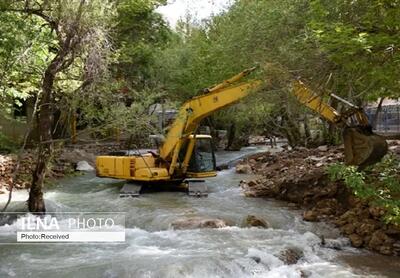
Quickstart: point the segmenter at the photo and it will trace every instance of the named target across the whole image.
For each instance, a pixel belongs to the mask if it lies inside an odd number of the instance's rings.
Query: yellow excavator
[[[164,187],[168,184],[185,188],[190,196],[207,196],[207,188],[202,179],[208,177],[216,176],[216,163],[210,135],[197,134],[198,127],[203,119],[217,111],[232,105],[248,95],[252,91],[257,90],[263,82],[259,80],[251,80],[237,84],[234,84],[256,69],[250,68],[215,86],[204,89],[201,95],[194,97],[183,104],[157,152],[140,150],[104,156],[97,156],[96,161],[96,172],[98,177],[107,177],[125,180],[129,181],[121,188],[120,196],[138,196],[143,185],[153,186],[159,188]],[[357,107],[353,106],[349,112],[342,115],[323,101],[320,97],[315,94],[299,81],[294,84],[294,93],[300,102],[312,109],[329,121],[344,126],[345,155],[347,164],[362,166],[381,159],[387,150],[387,142],[367,128],[368,122],[364,113]],[[356,118],[360,124],[355,127],[346,125],[348,118]]]
[[[342,128],[342,134],[344,146],[344,151],[345,163],[348,165],[354,165],[361,169],[379,162],[388,151],[388,146],[386,140],[381,136],[374,133],[366,115],[362,108],[355,105],[332,93],[330,96],[350,107],[345,112],[340,113],[324,101],[320,96],[316,94],[301,81],[298,80],[293,82],[293,93],[301,103],[316,112],[326,120]]]
[[[210,135],[197,134],[198,127],[203,119],[215,112],[231,105],[248,95],[252,91],[257,89],[263,82],[256,80],[234,84],[256,69],[250,68],[215,86],[204,89],[201,95],[192,98],[184,103],[157,152],[143,151],[128,152],[127,155],[117,156],[119,155],[100,156],[96,157],[96,172],[98,177],[108,177],[127,180],[128,182],[121,189],[120,196],[138,196],[143,185],[164,187],[168,184],[186,187],[190,196],[207,196],[207,188],[202,178],[217,176],[216,163]]]

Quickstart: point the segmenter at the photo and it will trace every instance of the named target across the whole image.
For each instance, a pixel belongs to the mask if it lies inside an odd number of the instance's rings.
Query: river
[[[102,244],[28,244],[0,245],[0,277],[202,277],[300,277],[304,276],[317,277],[400,277],[400,263],[398,258],[381,256],[350,247],[347,239],[341,237],[337,229],[328,224],[304,222],[301,216],[302,211],[293,208],[287,204],[279,201],[244,197],[238,185],[241,179],[251,179],[251,175],[236,174],[233,169],[219,171],[218,177],[206,179],[210,193],[207,198],[192,198],[181,192],[163,192],[143,194],[138,198],[119,198],[121,183],[110,179],[99,179],[91,173],[80,176],[62,179],[48,189],[45,194],[46,204],[48,211],[61,212],[82,211],[99,212],[105,211],[126,212],[126,243]],[[174,220],[198,216],[224,219],[233,226],[217,229],[173,230],[170,225]],[[250,147],[238,152],[225,152],[217,154],[218,163],[227,163],[244,155],[261,151],[266,147]],[[303,251],[304,255],[295,265],[285,265],[278,257],[280,252],[287,248],[295,248]],[[256,215],[268,221],[272,227],[267,229],[253,228],[243,228],[242,224],[247,215]],[[22,192],[17,192],[10,210],[20,210],[27,195]],[[7,237],[15,237],[16,224],[11,224],[0,227],[0,235]],[[334,246],[340,250],[320,246],[322,234],[325,238],[328,246]]]

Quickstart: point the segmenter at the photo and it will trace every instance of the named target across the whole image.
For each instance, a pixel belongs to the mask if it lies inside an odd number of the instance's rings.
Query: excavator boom
[[[258,80],[249,81],[238,85],[230,85],[234,82],[237,81],[245,76],[255,69],[253,68],[244,71],[228,80],[225,81],[213,87],[204,90],[205,94],[194,97],[182,105],[177,116],[170,129],[163,144],[160,149],[160,157],[167,161],[171,160],[175,150],[176,151],[181,143],[180,141],[185,138],[194,133],[202,120],[213,113],[233,104],[237,102],[248,95],[251,91],[256,89],[260,86],[262,82]]]

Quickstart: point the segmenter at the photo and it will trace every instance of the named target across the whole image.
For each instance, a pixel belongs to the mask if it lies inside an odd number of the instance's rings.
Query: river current
[[[45,194],[47,211],[60,212],[86,211],[91,212],[126,212],[126,243],[88,244],[0,244],[0,277],[195,277],[400,277],[400,258],[386,257],[350,247],[348,240],[340,236],[339,231],[332,226],[324,223],[310,223],[302,220],[302,212],[285,203],[269,199],[246,198],[238,185],[241,179],[252,179],[252,175],[236,174],[233,168],[219,172],[217,177],[206,180],[210,192],[208,198],[195,198],[187,196],[184,192],[157,192],[144,194],[137,198],[119,198],[119,193],[122,183],[114,180],[97,178],[93,173],[63,179],[48,188]],[[203,217],[224,219],[232,226],[216,229],[172,230],[171,223],[176,220],[184,219],[190,217]],[[248,147],[239,152],[222,152],[217,155],[218,163],[227,163],[244,155],[265,150],[265,147]],[[296,264],[286,266],[279,256],[280,252],[288,248],[300,250],[305,254]],[[249,215],[255,215],[266,220],[272,227],[267,229],[243,227],[243,221]],[[20,211],[27,197],[26,192],[18,191],[15,195],[10,211]],[[0,236],[5,237],[15,237],[16,224],[0,226]],[[326,239],[326,245],[321,247],[321,235]]]

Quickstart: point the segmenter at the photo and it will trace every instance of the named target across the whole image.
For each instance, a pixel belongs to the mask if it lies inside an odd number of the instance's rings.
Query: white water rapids
[[[236,174],[232,169],[219,172],[219,176],[206,180],[210,191],[208,198],[192,198],[181,192],[164,192],[144,194],[138,198],[119,198],[120,182],[98,178],[91,174],[64,179],[48,189],[45,195],[48,211],[61,212],[82,211],[99,212],[103,211],[126,212],[127,219],[126,242],[122,244],[28,244],[0,245],[0,277],[192,277],[387,277],[399,277],[400,266],[397,258],[380,256],[352,248],[333,226],[327,224],[304,222],[301,217],[301,211],[292,209],[285,203],[272,200],[249,198],[244,197],[238,185],[240,180],[252,178],[251,176]],[[179,219],[198,216],[224,219],[233,226],[217,229],[173,230],[169,223]],[[295,265],[286,265],[279,258],[279,253],[287,248],[303,250],[304,255]],[[242,224],[247,215],[255,215],[268,221],[272,227],[268,229],[254,228],[242,228]],[[218,158],[226,162],[247,153],[258,152],[259,148],[248,148],[240,152],[222,153]],[[27,195],[18,191],[10,210],[18,210],[24,205]],[[15,237],[16,223],[0,227],[0,236],[5,237]],[[334,246],[342,250],[321,246],[321,235],[325,237],[328,246]]]

